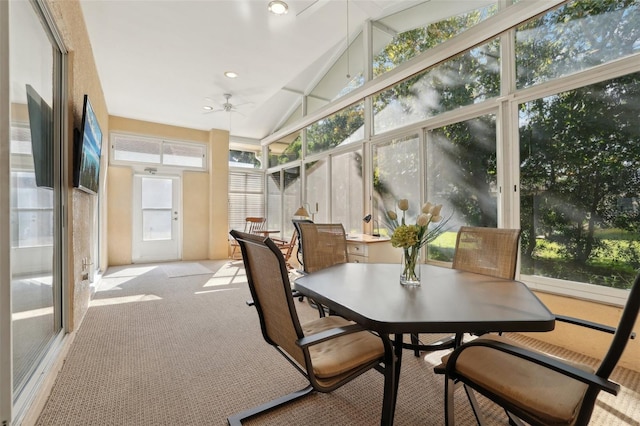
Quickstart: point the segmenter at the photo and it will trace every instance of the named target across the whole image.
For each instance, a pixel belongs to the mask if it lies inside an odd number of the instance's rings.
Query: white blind
[[[239,171],[229,171],[229,208],[228,212],[229,218],[229,229],[244,230],[246,216],[247,217],[253,216],[260,217],[265,217],[264,176],[263,172],[254,173]]]
[[[183,168],[189,168],[202,170],[206,170],[206,160],[207,148],[205,144],[192,142],[170,141],[154,138],[132,135],[113,134],[112,141],[112,160],[115,162],[138,163],[150,164],[166,166],[175,166]]]

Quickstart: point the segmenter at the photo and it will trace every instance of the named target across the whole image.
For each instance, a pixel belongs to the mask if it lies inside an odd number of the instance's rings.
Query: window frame
[[[116,131],[110,132],[109,141],[109,164],[116,166],[128,166],[135,167],[139,166],[172,169],[209,172],[209,147],[206,143],[174,139],[163,138],[150,135],[146,135]],[[160,149],[160,162],[131,161],[129,160],[116,159],[116,150],[117,139],[125,137],[158,144]],[[162,161],[165,154],[164,144],[191,147],[197,147],[202,149],[202,167],[184,165],[166,164]]]

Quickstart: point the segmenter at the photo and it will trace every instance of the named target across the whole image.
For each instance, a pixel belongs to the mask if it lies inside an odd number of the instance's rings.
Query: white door
[[[133,193],[133,216],[132,259],[134,263],[180,260],[181,254],[181,241],[180,232],[181,228],[180,201],[180,195],[181,181],[179,176],[145,175],[135,175]]]

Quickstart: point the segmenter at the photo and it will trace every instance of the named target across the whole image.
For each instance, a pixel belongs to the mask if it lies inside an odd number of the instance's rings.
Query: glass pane
[[[364,104],[360,102],[319,121],[307,128],[307,154],[319,153],[346,144],[362,141],[364,138]]]
[[[260,152],[233,150],[229,150],[229,166],[232,167],[257,168],[261,168],[261,156]]]
[[[640,112],[640,72],[525,103],[520,106],[520,148],[522,256],[522,273],[629,289],[640,264],[640,128],[637,123]]]
[[[160,164],[161,160],[161,142],[156,140],[146,139],[139,137],[129,137],[121,135],[117,135],[114,139],[113,160],[120,161],[125,161],[145,163],[151,163]]]
[[[61,144],[53,129],[54,112],[58,105],[58,96],[53,93],[54,55],[60,56],[58,50],[54,48],[31,2],[11,2],[9,10],[10,85],[10,123],[11,127],[10,162],[11,290],[11,319],[13,383],[13,399],[18,401],[26,385],[44,358],[55,336],[61,332],[60,285],[59,274],[55,274],[54,259],[59,258],[59,247],[53,243],[59,231],[56,227],[56,211],[60,208],[56,193],[60,178],[54,174],[56,151]]]
[[[206,145],[187,144],[183,143],[179,144],[175,143],[163,142],[163,164],[168,165],[173,165],[186,167],[203,168],[206,150]]]
[[[172,213],[171,208],[167,210],[143,210],[143,241],[162,240],[170,240],[172,237]]]
[[[406,218],[409,223],[415,223],[421,204],[420,181],[420,151],[418,135],[412,135],[373,146],[373,193],[374,221],[378,221],[381,235],[390,235],[391,227],[387,225],[386,212],[390,210],[399,213],[397,206],[398,199],[409,199],[409,208]],[[374,229],[378,226],[375,222]]]
[[[301,131],[298,131],[279,140],[279,141],[272,143],[268,146],[269,154],[269,167],[272,167],[300,159],[302,154],[302,135]]]
[[[332,207],[331,218],[332,222],[342,223],[347,233],[362,233],[363,204],[363,182],[362,149],[358,151],[337,155],[331,157],[331,187]]]
[[[345,51],[339,58],[307,97],[307,113],[310,113],[345,95],[364,84],[364,54],[362,32],[351,43],[347,52]]]
[[[173,190],[173,179],[153,178],[142,178],[141,205],[142,209],[159,208],[172,208]]]
[[[284,188],[283,192],[284,202],[284,208],[283,215],[286,222],[290,221],[296,211],[300,207],[301,193],[301,180],[300,167],[292,167],[294,168],[289,168],[282,171],[284,175]]]
[[[521,88],[530,86],[579,71],[629,55],[640,52],[640,35],[637,30],[640,26],[640,1],[605,1],[582,0],[571,2],[516,29],[516,55],[517,87]]]
[[[308,204],[307,209],[313,220],[318,223],[326,223],[330,221],[327,203],[328,195],[327,197],[329,179],[328,158],[305,164],[306,178],[306,195],[305,199]]]
[[[478,2],[442,2],[436,8],[432,2],[425,2],[382,19],[378,22],[384,25],[384,30],[374,25],[373,49],[375,53],[373,68],[374,78],[382,75],[423,52],[428,50],[463,32],[496,13],[497,8],[495,0],[485,1]],[[478,8],[478,3],[484,3],[488,6]]]
[[[455,236],[459,226],[464,225],[488,227],[497,227],[497,195],[496,132],[496,116],[492,114],[434,129],[428,133],[426,176],[427,198],[431,203],[443,205],[442,216],[446,218],[453,214],[446,227],[449,231],[444,233],[429,246],[428,257],[435,260],[452,261],[455,244]]]
[[[402,83],[395,86],[374,96],[374,133],[377,134],[414,123],[463,106],[475,104],[498,95],[500,88],[500,74],[499,61],[500,45],[497,39],[489,43],[470,50],[444,63],[406,80]]]
[[[281,172],[277,171],[267,175],[267,202],[268,206],[267,221],[267,227],[270,229],[283,229],[282,235],[285,236],[289,235],[292,230],[292,225],[289,219],[293,214],[293,212],[283,218],[281,203],[282,198],[281,185]],[[284,228],[281,227],[281,219],[284,219]]]
[[[229,223],[230,229],[234,229],[243,231],[246,223],[246,217],[264,217],[264,176],[262,173],[233,171],[229,173],[229,200],[228,207]]]

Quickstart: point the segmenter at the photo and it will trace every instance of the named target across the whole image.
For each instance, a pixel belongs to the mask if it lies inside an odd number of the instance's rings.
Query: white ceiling
[[[230,129],[232,136],[260,139],[274,132],[299,104],[300,96],[295,93],[308,92],[346,46],[347,22],[347,4],[349,9],[349,31],[352,39],[360,30],[365,19],[376,19],[421,2],[409,0],[329,0],[289,0],[289,14],[282,16],[271,15],[267,10],[268,0],[179,0],[161,1],[139,0],[81,0],[82,7],[109,113],[118,116],[203,130]],[[205,112],[202,106],[209,105],[221,110],[225,92],[231,94],[230,104],[237,105],[237,112]],[[233,80],[224,76],[224,71],[236,71],[240,76]],[[437,3],[445,0],[430,0]]]

